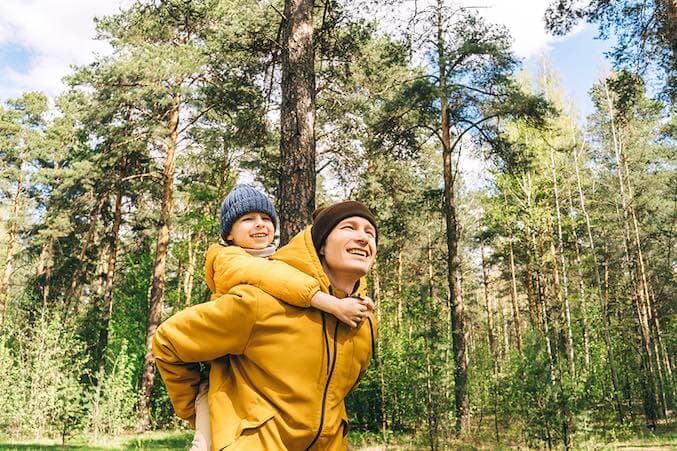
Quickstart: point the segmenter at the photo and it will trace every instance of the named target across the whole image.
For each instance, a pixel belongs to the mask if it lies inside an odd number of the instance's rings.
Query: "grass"
[[[22,442],[0,441],[0,450],[20,450],[24,451],[59,450],[90,450],[94,451],[105,450],[187,450],[192,440],[192,432],[179,432],[155,431],[143,434],[133,434],[100,440],[92,440],[82,437],[70,440],[63,447],[59,441],[40,441]]]
[[[121,450],[187,450],[192,439],[192,431],[156,431],[138,435],[132,434],[99,440],[93,440],[86,437],[73,438],[63,447],[59,441],[4,441],[0,438],[0,450],[90,450],[94,451]],[[638,429],[631,431],[621,437],[612,438],[608,436],[592,435],[584,439],[578,440],[573,449],[590,450],[621,450],[625,451],[638,450],[644,451],[677,449],[677,431],[674,423],[659,426],[655,434],[644,429]],[[382,438],[379,434],[351,431],[350,435],[351,449],[355,451],[373,451],[392,450],[403,451],[428,449],[425,435],[389,435],[388,440],[389,444],[385,446],[381,443]],[[446,449],[465,450],[529,449],[522,444],[506,442],[499,446],[489,438],[475,435],[446,443]]]

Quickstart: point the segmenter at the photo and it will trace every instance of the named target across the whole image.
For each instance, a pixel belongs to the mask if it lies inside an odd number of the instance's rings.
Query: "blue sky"
[[[597,33],[596,28],[587,24],[582,30],[575,34],[553,44],[547,56],[558,72],[561,83],[568,97],[574,101],[576,108],[579,113],[579,121],[583,122],[586,116],[591,113],[593,107],[588,93],[593,84],[605,74],[610,71],[610,64],[603,54],[610,49],[610,42],[594,39]],[[538,71],[539,61],[538,56],[532,56],[525,61],[525,66],[532,75]]]

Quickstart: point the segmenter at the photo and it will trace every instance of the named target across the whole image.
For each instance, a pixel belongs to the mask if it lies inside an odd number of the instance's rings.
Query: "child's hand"
[[[339,300],[334,304],[332,314],[339,320],[353,328],[357,327],[364,319],[367,316],[369,308],[369,304],[362,300],[356,298],[348,297]],[[369,300],[373,307],[373,303],[370,298]]]
[[[374,302],[370,297],[366,296],[359,298],[363,305],[367,306],[367,307],[369,311],[373,311],[375,307],[375,303]]]

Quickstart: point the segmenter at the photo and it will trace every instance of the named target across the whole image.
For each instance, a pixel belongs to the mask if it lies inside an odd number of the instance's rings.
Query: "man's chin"
[[[356,265],[352,267],[351,266],[350,271],[357,277],[355,278],[360,278],[366,275],[369,271],[370,265],[364,266],[360,265]]]

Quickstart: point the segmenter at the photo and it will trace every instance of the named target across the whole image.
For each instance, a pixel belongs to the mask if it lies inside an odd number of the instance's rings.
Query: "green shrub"
[[[131,428],[136,417],[135,412],[136,393],[133,381],[134,367],[127,352],[127,343],[123,341],[118,354],[111,359],[108,371],[101,367],[97,375],[97,384],[90,395],[89,408],[90,414],[88,420],[87,430],[97,438],[106,435],[116,436]]]
[[[0,341],[0,369],[3,375],[0,382],[0,428],[11,437],[60,437],[64,439],[82,427],[82,420],[86,414],[85,390],[81,383],[85,378],[87,359],[84,346],[74,333],[72,325],[57,316],[39,315],[30,328],[8,324]]]

